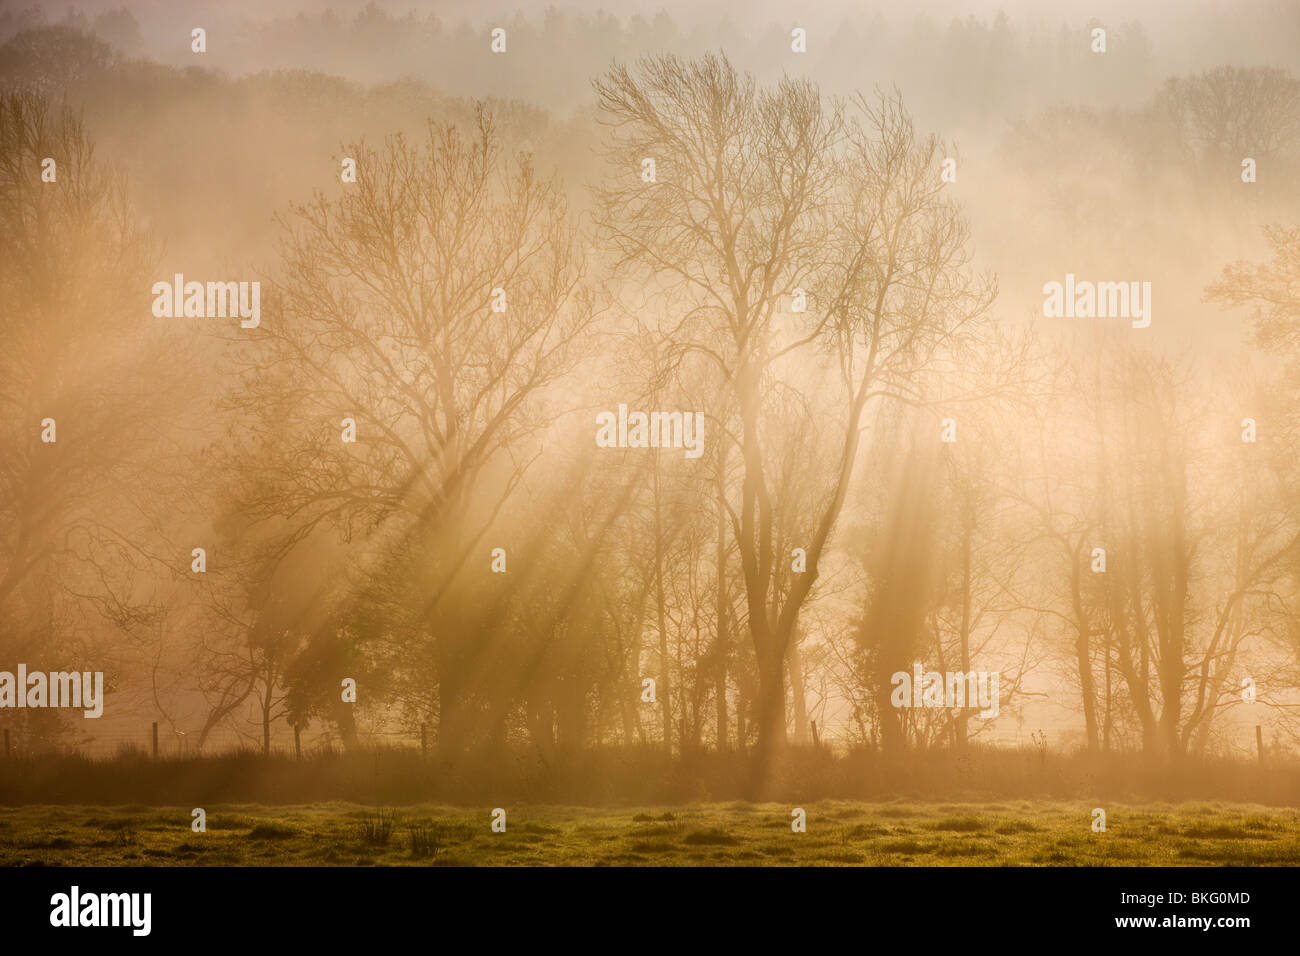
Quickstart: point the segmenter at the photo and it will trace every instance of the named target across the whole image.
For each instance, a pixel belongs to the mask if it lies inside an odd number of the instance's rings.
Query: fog
[[[751,758],[757,787],[790,752],[906,754],[1037,747],[1168,761],[1295,755],[1300,691],[1300,489],[1297,485],[1300,292],[1300,8],[1294,4],[928,3],[919,7],[759,4],[390,5],[326,2],[37,6],[0,12],[3,345],[0,368],[0,671],[103,673],[104,716],[0,696],[0,719],[19,751],[105,754],[135,746],[179,753],[415,747],[455,766],[486,767],[521,754],[556,767],[607,750]]]

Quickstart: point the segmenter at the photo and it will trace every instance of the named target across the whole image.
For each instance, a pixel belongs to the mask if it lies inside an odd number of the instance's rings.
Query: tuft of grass
[[[247,836],[252,840],[281,840],[294,838],[299,835],[299,831],[294,827],[272,822],[260,824],[254,827]]]
[[[412,826],[409,831],[409,843],[410,855],[412,859],[426,859],[436,857],[445,845],[445,835],[443,829],[439,824]]]
[[[372,814],[368,814],[361,826],[361,836],[364,843],[371,846],[386,846],[389,842],[397,822],[396,812],[381,809]]]
[[[850,840],[864,840],[886,835],[890,832],[888,828],[873,824],[858,824],[848,829],[846,837]]]
[[[59,836],[57,837],[49,837],[19,844],[22,848],[28,849],[67,850],[75,847],[76,843],[65,837]]]
[[[925,853],[926,849],[922,844],[915,840],[909,839],[907,840],[888,841],[881,844],[880,848],[883,852],[904,855],[915,855]]]
[[[676,829],[668,826],[657,825],[641,828],[628,835],[635,838],[640,837],[672,837],[677,835]]]

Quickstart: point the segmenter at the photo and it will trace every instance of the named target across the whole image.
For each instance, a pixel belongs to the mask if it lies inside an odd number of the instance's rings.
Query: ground
[[[772,804],[723,803],[637,808],[593,808],[515,805],[507,808],[506,833],[491,832],[492,808],[457,808],[435,805],[383,808],[336,802],[288,806],[234,805],[206,807],[206,833],[191,831],[191,808],[48,806],[0,807],[0,865],[447,865],[774,865],[1300,865],[1300,809],[1226,803],[1113,805],[1106,807],[1106,832],[1092,832],[1092,804],[1051,801],[945,804],[940,803],[827,801],[806,805],[807,831],[791,832],[791,806]]]

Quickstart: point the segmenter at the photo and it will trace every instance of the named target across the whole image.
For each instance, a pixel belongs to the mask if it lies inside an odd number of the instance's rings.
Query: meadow
[[[1164,866],[1197,865],[1260,866],[1300,864],[1300,810],[1245,803],[1207,802],[1120,804],[1107,807],[1106,832],[1092,832],[1092,806],[1080,801],[1014,800],[986,803],[824,801],[806,804],[806,832],[793,832],[789,804],[734,802],[631,808],[520,805],[508,807],[504,833],[491,831],[492,806],[470,808],[428,804],[384,808],[337,801],[283,806],[236,804],[206,807],[206,832],[192,832],[190,807],[39,805],[0,808],[0,866],[696,866],[948,866]]]

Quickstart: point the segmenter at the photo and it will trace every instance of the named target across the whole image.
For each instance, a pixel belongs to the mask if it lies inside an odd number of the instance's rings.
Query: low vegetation
[[[792,806],[738,802],[609,809],[521,805],[507,808],[506,832],[491,831],[492,807],[458,808],[430,804],[378,808],[338,802],[288,806],[234,805],[207,807],[207,832],[192,832],[190,808],[39,806],[0,808],[0,865],[425,866],[522,866],[859,865],[878,866],[1009,865],[1082,866],[1208,865],[1259,866],[1300,864],[1300,810],[1249,804],[1207,803],[1116,805],[1107,808],[1106,832],[1092,831],[1092,806],[1081,802],[1017,801],[971,804],[825,801],[806,805],[807,832],[792,832]]]

